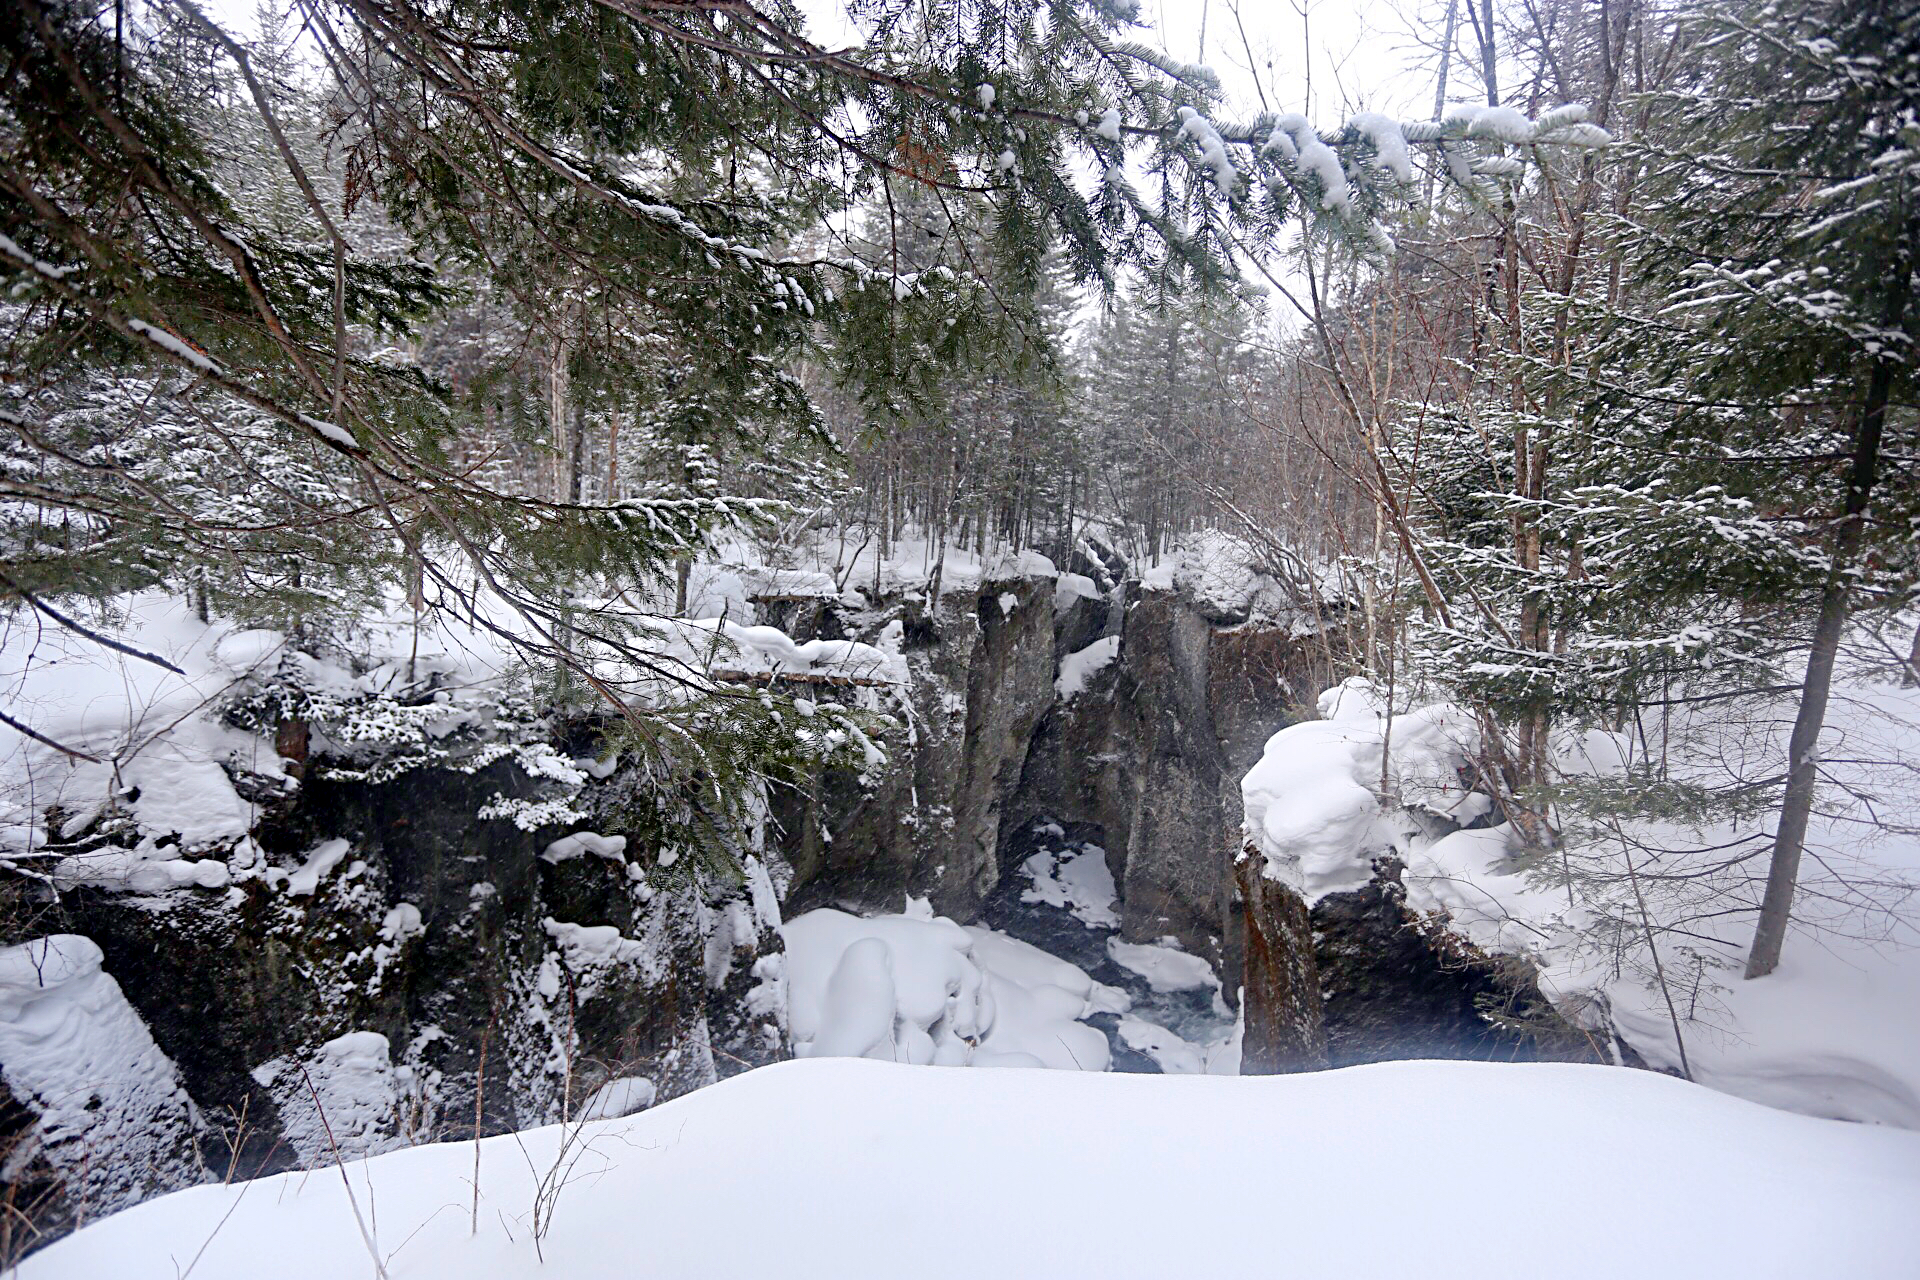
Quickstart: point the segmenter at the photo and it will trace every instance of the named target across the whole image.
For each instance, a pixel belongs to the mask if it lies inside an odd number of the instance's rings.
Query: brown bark
[[[1880,443],[1892,387],[1893,360],[1884,358],[1876,361],[1856,431],[1843,519],[1837,532],[1789,748],[1788,774],[1759,921],[1745,972],[1748,979],[1766,976],[1777,968],[1783,946],[1818,778],[1818,741],[1823,725],[1839,643],[1850,611],[1851,585],[1848,572],[1863,542],[1865,517],[1877,476]],[[1894,314],[1904,317],[1907,302],[1903,290]]]

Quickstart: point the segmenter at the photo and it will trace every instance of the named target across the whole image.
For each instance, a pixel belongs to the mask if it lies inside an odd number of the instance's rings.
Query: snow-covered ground
[[[1325,693],[1321,718],[1280,730],[1243,783],[1248,833],[1266,859],[1266,873],[1293,884],[1310,900],[1366,883],[1375,855],[1392,850],[1404,860],[1408,905],[1417,912],[1446,914],[1451,927],[1487,950],[1529,956],[1540,967],[1542,989],[1574,1022],[1611,1026],[1650,1064],[1686,1070],[1703,1085],[1810,1115],[1920,1129],[1920,789],[1920,692],[1861,675],[1835,691],[1823,744],[1823,783],[1783,961],[1775,974],[1748,982],[1741,973],[1766,864],[1773,812],[1689,823],[1638,821],[1607,829],[1569,830],[1566,855],[1523,860],[1506,824],[1432,837],[1408,807],[1467,823],[1492,806],[1461,782],[1479,733],[1471,716],[1447,703],[1401,709],[1387,722],[1379,693],[1360,679]],[[1729,723],[1721,711],[1695,714],[1673,749],[1672,774],[1712,787],[1774,774],[1793,709],[1778,705]],[[1568,779],[1615,774],[1645,751],[1640,738],[1593,731],[1555,744],[1560,771]]]
[[[1920,1273],[1920,1135],[1793,1116],[1658,1075],[1599,1067],[1407,1062],[1288,1077],[1178,1078],[1024,1070],[960,1072],[836,1058],[789,1063],[752,1072],[632,1117],[490,1139],[474,1143],[419,1146],[346,1166],[172,1194],[93,1225],[25,1262],[19,1280],[339,1280],[376,1274],[346,1183],[389,1280],[594,1280],[635,1277],[1177,1277],[1201,1274],[1579,1280],[1584,1277],[1901,1280]],[[554,1169],[564,1184],[536,1241],[533,1205]]]

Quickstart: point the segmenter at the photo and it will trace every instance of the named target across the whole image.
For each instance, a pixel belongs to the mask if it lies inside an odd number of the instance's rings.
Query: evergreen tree
[[[1431,547],[1447,599],[1474,604],[1427,633],[1426,669],[1503,725],[1536,725],[1532,749],[1541,751],[1552,724],[1635,725],[1644,711],[1795,693],[1798,713],[1788,751],[1768,887],[1748,973],[1759,977],[1777,964],[1818,775],[1817,744],[1841,638],[1856,611],[1897,609],[1913,599],[1920,423],[1914,414],[1915,272],[1920,266],[1920,180],[1912,106],[1920,93],[1920,20],[1901,4],[1722,5],[1688,21],[1681,83],[1645,99],[1642,127],[1620,159],[1638,181],[1612,235],[1622,264],[1611,282],[1521,300],[1522,343],[1501,355],[1484,393],[1438,418],[1420,442]],[[1649,766],[1599,796],[1567,797],[1594,813],[1692,811],[1751,805],[1759,778],[1713,792],[1690,791]]]
[[[1661,303],[1655,315],[1624,324],[1597,356],[1647,380],[1618,399],[1595,397],[1597,410],[1619,403],[1623,411],[1601,431],[1617,474],[1636,477],[1624,500],[1644,499],[1660,516],[1643,545],[1640,581],[1679,580],[1709,599],[1759,602],[1789,612],[1806,653],[1767,887],[1747,974],[1762,977],[1778,964],[1818,777],[1818,745],[1841,638],[1855,610],[1904,605],[1914,590],[1914,530],[1920,527],[1920,415],[1916,414],[1920,246],[1920,14],[1904,3],[1847,1],[1797,5],[1750,3],[1719,8],[1704,17],[1698,80],[1670,104],[1687,115],[1684,144],[1652,166],[1634,264]]]

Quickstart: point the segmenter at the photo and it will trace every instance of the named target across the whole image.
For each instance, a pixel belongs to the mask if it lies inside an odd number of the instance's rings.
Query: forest
[[[1912,1276],[1920,1254],[1920,361],[1920,8],[1891,0],[220,0],[0,0],[0,1274],[29,1278],[1157,1274]]]

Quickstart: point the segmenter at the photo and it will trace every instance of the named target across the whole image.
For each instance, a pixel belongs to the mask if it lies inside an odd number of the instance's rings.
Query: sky
[[[1186,62],[1208,65],[1221,77],[1231,118],[1250,118],[1261,109],[1261,90],[1275,111],[1298,110],[1329,130],[1362,109],[1409,118],[1428,118],[1432,113],[1433,69],[1409,34],[1408,16],[1420,12],[1421,0],[1183,0],[1138,0],[1140,28],[1132,37]],[[814,40],[836,47],[856,42],[857,34],[847,21],[844,0],[799,0]]]
[[[1356,110],[1368,109],[1406,118],[1426,118],[1432,112],[1432,67],[1423,66],[1405,19],[1383,0],[1140,0],[1140,18],[1152,27],[1141,39],[1185,60],[1210,66],[1222,79],[1233,115],[1246,118],[1260,110],[1259,88],[1275,111],[1298,110],[1328,129]],[[1420,0],[1409,0],[1399,8],[1415,14]]]

